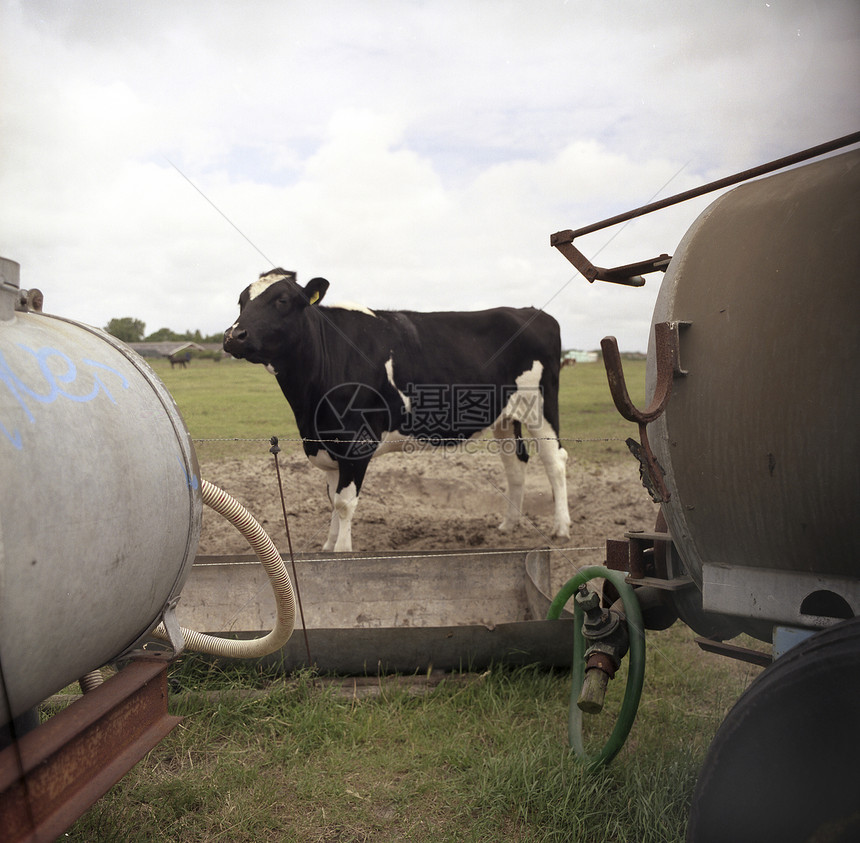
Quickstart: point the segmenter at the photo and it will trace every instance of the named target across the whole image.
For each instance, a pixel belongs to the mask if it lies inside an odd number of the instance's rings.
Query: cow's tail
[[[522,423],[519,421],[513,421],[513,430],[515,439],[516,455],[518,459],[524,463],[528,462],[529,456],[527,447],[522,437]]]

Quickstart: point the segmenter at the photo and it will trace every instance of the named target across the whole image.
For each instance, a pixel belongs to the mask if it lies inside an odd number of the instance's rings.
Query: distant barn
[[[561,366],[571,366],[577,363],[588,363],[597,362],[598,358],[598,351],[567,350],[562,353]]]
[[[187,364],[193,352],[201,352],[206,356],[217,360],[225,356],[220,343],[197,343],[186,341],[161,341],[157,342],[141,342],[127,343],[131,348],[141,356],[148,359],[169,359],[173,363],[178,362]]]

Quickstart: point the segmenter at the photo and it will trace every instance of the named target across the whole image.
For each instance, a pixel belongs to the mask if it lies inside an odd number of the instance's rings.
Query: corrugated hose
[[[292,585],[286,568],[279,552],[270,538],[248,510],[226,492],[205,480],[201,480],[202,501],[231,522],[248,541],[269,576],[275,598],[277,610],[275,627],[265,636],[252,639],[231,639],[202,633],[180,627],[187,649],[221,657],[247,659],[262,657],[279,649],[287,642],[293,632],[295,621],[295,601]],[[166,642],[171,640],[162,622],[150,635]]]

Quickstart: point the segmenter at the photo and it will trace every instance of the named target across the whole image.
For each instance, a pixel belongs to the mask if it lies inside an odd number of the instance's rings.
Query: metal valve
[[[584,615],[582,635],[590,644],[584,655],[586,663],[584,680],[577,704],[584,713],[598,714],[602,710],[608,681],[613,678],[629,646],[629,638],[624,614],[614,608],[607,609],[600,606],[600,595],[581,585],[574,599]]]

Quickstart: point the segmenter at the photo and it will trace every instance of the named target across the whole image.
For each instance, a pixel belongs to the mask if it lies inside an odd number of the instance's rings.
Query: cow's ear
[[[304,288],[305,293],[311,305],[318,304],[324,296],[330,284],[325,278],[317,277],[310,280]]]

